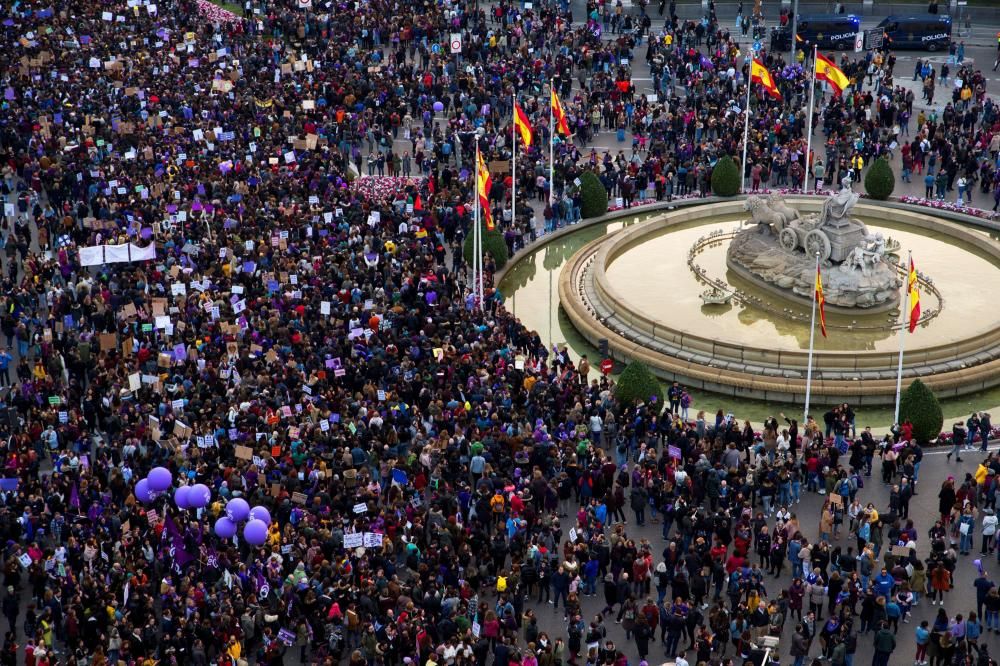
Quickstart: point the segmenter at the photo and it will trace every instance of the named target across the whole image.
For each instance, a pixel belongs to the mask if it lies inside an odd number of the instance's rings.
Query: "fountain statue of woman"
[[[842,181],[842,186],[839,192],[827,198],[823,205],[821,220],[821,225],[831,224],[835,224],[843,220],[847,220],[849,212],[859,199],[859,195],[851,190],[851,181],[849,177],[845,177]]]

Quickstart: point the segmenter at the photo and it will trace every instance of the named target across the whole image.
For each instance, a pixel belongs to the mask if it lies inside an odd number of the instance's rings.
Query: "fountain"
[[[728,248],[727,265],[742,277],[781,296],[800,303],[809,303],[814,287],[817,256],[823,269],[824,294],[828,309],[848,314],[853,308],[872,313],[890,311],[898,306],[900,281],[893,265],[889,262],[885,238],[881,233],[871,233],[863,222],[849,216],[859,196],[851,190],[849,181],[845,180],[842,189],[824,202],[821,211],[803,216],[788,206],[779,194],[764,198],[753,195],[748,197],[744,205],[757,229],[744,229],[735,235]]]
[[[907,271],[892,254],[901,247],[913,251],[916,262],[927,274],[918,272],[922,312],[916,331],[907,335],[903,378],[922,377],[941,397],[958,396],[1000,385],[1000,313],[970,320],[965,313],[981,306],[981,285],[1000,283],[1000,246],[986,232],[945,220],[923,209],[859,201],[847,185],[832,197],[746,198],[670,208],[635,224],[600,223],[570,233],[580,241],[558,240],[516,262],[512,274],[559,274],[558,289],[510,287],[511,308],[543,335],[565,340],[582,338],[594,346],[606,340],[613,358],[623,361],[641,359],[663,378],[678,381],[697,389],[749,399],[798,402],[804,399],[812,292],[818,251],[827,303],[827,337],[816,336],[812,388],[817,399],[865,404],[891,404],[894,397],[900,326],[900,288]],[[551,259],[553,248],[563,248],[558,261]]]

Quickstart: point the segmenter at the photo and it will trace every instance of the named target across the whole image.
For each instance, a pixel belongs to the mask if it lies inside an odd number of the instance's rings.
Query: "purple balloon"
[[[261,506],[256,506],[251,509],[249,515],[250,520],[259,520],[269,525],[271,522],[271,518],[267,509]]]
[[[433,105],[433,108],[435,112],[439,112],[443,111],[444,107],[443,103],[439,101],[435,101]]]
[[[214,530],[217,536],[224,539],[228,539],[235,535],[237,530],[237,525],[227,517],[221,517],[214,523]]]
[[[138,500],[144,504],[152,502],[155,499],[156,493],[151,490],[147,479],[143,478],[136,483],[135,490],[135,495]]]
[[[190,491],[192,488],[188,486],[181,486],[174,491],[174,501],[178,508],[183,509],[191,508],[190,499]]]
[[[226,506],[226,513],[230,520],[237,523],[245,521],[249,515],[250,509],[249,504],[241,498],[236,498],[229,501]]]
[[[167,469],[163,467],[154,467],[147,477],[150,489],[159,492],[165,491],[171,487],[173,481],[171,472]]]
[[[256,546],[262,545],[267,541],[268,525],[261,520],[254,519],[247,522],[244,527],[243,534],[244,539],[249,543]]]
[[[211,492],[209,488],[203,484],[194,484],[191,488],[188,498],[188,502],[191,508],[201,508],[206,506],[211,500]]]

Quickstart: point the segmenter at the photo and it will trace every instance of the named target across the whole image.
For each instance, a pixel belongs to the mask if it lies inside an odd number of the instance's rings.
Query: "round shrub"
[[[607,213],[608,207],[608,193],[604,186],[596,175],[593,172],[587,171],[580,176],[581,208],[581,215],[584,219],[589,218],[599,217]]]
[[[870,198],[878,200],[886,200],[893,192],[895,185],[895,177],[891,167],[887,159],[881,156],[873,163],[865,176],[864,184],[866,192]]]
[[[502,233],[495,229],[491,231],[486,230],[482,222],[480,224],[483,232],[482,245],[484,254],[488,254],[493,257],[496,264],[497,269],[502,268],[507,262],[509,258],[508,248]],[[471,267],[473,259],[473,233],[471,229],[464,242],[463,254],[466,261]]]
[[[903,392],[900,397],[900,424],[908,419],[913,427],[913,436],[918,442],[923,444],[935,439],[940,435],[943,424],[943,415],[941,407],[935,395],[920,379],[915,379]]]
[[[661,384],[657,378],[646,365],[638,361],[631,361],[620,374],[614,388],[614,396],[622,406],[631,406],[637,399],[648,404],[652,400],[658,407],[662,407],[664,396]]]
[[[727,155],[718,160],[711,174],[711,185],[712,191],[716,196],[725,197],[730,197],[739,193],[740,189],[740,178],[739,169],[732,158]]]

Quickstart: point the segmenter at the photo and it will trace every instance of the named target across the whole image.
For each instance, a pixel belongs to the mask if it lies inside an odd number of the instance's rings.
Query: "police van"
[[[889,16],[880,22],[878,26],[883,32],[886,45],[890,48],[897,49],[913,49],[933,51],[947,50],[951,41],[952,27],[952,17],[945,15],[933,15],[926,14],[909,16]]]
[[[831,14],[827,15],[799,15],[796,27],[800,45],[816,45],[824,49],[846,50],[853,49],[856,35],[860,30],[861,18],[855,15],[847,14]],[[791,24],[774,29],[771,36],[771,48],[777,50],[791,49]]]

